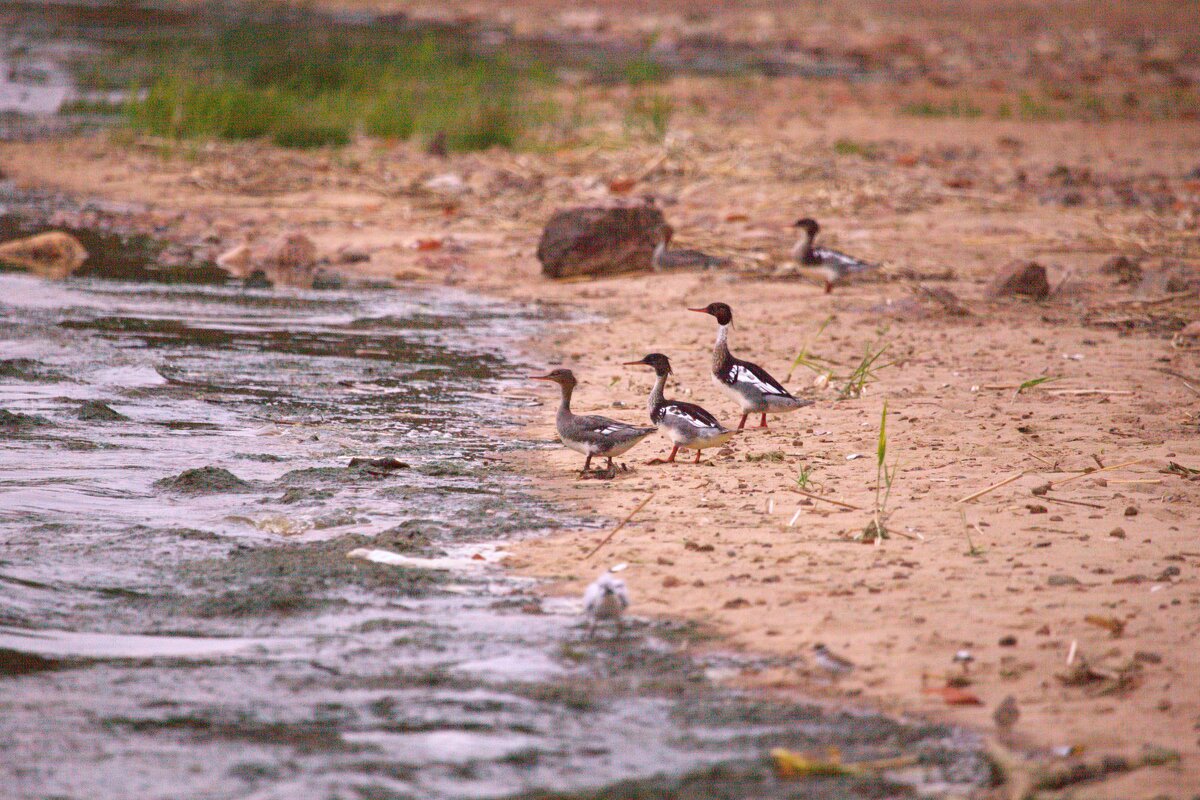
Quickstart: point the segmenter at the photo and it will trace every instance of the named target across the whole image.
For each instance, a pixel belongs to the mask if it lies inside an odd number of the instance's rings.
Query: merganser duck
[[[613,458],[623,454],[656,430],[652,427],[639,427],[597,415],[574,415],[570,408],[571,395],[578,382],[570,369],[557,369],[544,376],[531,376],[535,380],[543,380],[557,383],[561,390],[561,401],[556,417],[556,428],[560,439],[566,447],[586,455],[585,463],[581,475],[588,473],[593,456],[608,458],[607,470],[614,473]]]
[[[737,429],[743,430],[750,413],[761,413],[760,427],[767,428],[766,416],[767,412],[778,414],[792,411],[811,405],[813,401],[794,397],[776,380],[758,365],[732,357],[727,344],[728,330],[732,322],[732,313],[728,304],[717,302],[702,308],[691,308],[687,310],[713,315],[719,324],[712,360],[712,375],[714,383],[738,402],[744,412]]]
[[[674,231],[670,225],[664,225],[661,229],[659,242],[656,246],[652,258],[652,266],[655,271],[662,271],[674,269],[695,268],[709,269],[720,266],[724,266],[730,263],[729,259],[712,256],[696,250],[668,250]]]
[[[681,447],[696,450],[695,463],[699,463],[702,449],[724,445],[736,432],[727,429],[709,412],[695,404],[664,398],[664,390],[667,378],[672,372],[668,357],[659,353],[652,353],[638,361],[624,362],[628,365],[645,365],[654,368],[657,378],[649,397],[648,405],[650,418],[660,431],[672,441],[673,448],[666,462],[673,463],[677,452]]]
[[[793,225],[800,230],[800,237],[794,246],[792,252],[793,257],[801,268],[815,268],[825,279],[825,294],[831,293],[834,283],[843,282],[849,275],[875,269],[878,265],[868,263],[836,250],[814,246],[814,240],[821,227],[812,218],[802,218]]]
[[[588,637],[592,636],[596,625],[599,621],[609,619],[616,620],[619,629],[621,622],[621,616],[630,603],[628,591],[624,581],[606,572],[587,587],[583,598],[585,614],[590,618]]]

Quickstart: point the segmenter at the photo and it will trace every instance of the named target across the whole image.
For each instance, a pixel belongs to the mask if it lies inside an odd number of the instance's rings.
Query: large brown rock
[[[546,225],[536,253],[545,274],[553,279],[584,275],[607,275],[651,269],[651,257],[666,223],[660,210],[652,206],[645,205],[640,207],[575,208],[557,212]]]
[[[74,237],[62,231],[50,231],[28,237],[10,241],[0,245],[0,260],[25,269],[40,276],[56,279],[65,278],[83,265],[88,256],[87,249]]]
[[[999,271],[988,287],[988,295],[993,298],[1017,296],[1023,296],[1038,300],[1046,298],[1051,293],[1045,268],[1035,262],[1017,260],[1010,263]]]

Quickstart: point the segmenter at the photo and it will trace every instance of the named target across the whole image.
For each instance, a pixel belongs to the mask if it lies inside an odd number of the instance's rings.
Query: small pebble
[[[1072,576],[1061,574],[1050,575],[1046,583],[1051,586],[1058,586],[1077,585],[1081,582]]]
[[[1041,514],[1048,513],[1048,509],[1044,505],[1036,504],[1029,504],[1026,506],[1030,514]]]
[[[1012,635],[1007,635],[1000,638],[998,644],[1002,647],[1014,647],[1017,643],[1017,638]]]
[[[1128,506],[1124,511],[1124,516],[1129,517],[1137,516],[1139,512],[1138,508],[1135,506]]]
[[[1116,527],[1111,531],[1109,532],[1109,536],[1113,538],[1124,539],[1126,538],[1126,534],[1122,527]]]

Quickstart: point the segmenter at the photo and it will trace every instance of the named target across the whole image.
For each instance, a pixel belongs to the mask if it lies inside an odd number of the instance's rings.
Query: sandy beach
[[[693,619],[710,635],[699,646],[772,655],[780,666],[727,676],[731,683],[963,724],[996,738],[1031,764],[1054,763],[1059,754],[1138,757],[1148,747],[1173,749],[1181,760],[1092,782],[1073,796],[1193,798],[1200,790],[1200,694],[1195,687],[1200,636],[1200,343],[1177,333],[1200,313],[1197,290],[1200,132],[1193,120],[1034,121],[912,117],[894,113],[886,88],[746,77],[740,84],[680,76],[666,87],[680,110],[665,142],[638,141],[541,153],[493,151],[438,158],[413,145],[358,142],[339,152],[290,153],[255,143],[179,145],[144,139],[123,143],[106,134],[0,146],[0,169],[19,185],[129,204],[95,212],[209,254],[303,230],[331,260],[347,248],[367,252],[369,262],[337,268],[375,277],[434,282],[583,314],[528,347],[531,360],[576,371],[575,408],[645,425],[651,371],[621,364],[657,350],[675,365],[666,394],[700,404],[732,426],[740,414],[708,376],[715,321],[685,309],[721,300],[733,307],[732,353],[761,365],[814,405],[744,432],[700,463],[646,464],[671,449],[657,434],[622,458],[630,468],[611,480],[577,480],[581,456],[561,448],[522,450],[507,461],[565,509],[618,521],[650,499],[597,554],[586,557],[608,530],[566,530],[512,547],[510,567],[544,579],[547,593],[576,593],[610,564],[625,563],[636,615]],[[568,206],[641,202],[650,194],[676,230],[676,242],[734,258],[730,269],[556,282],[543,278],[533,252],[549,213]],[[830,293],[786,268],[798,216],[819,218],[825,243],[883,265],[879,272]],[[1053,292],[1045,301],[986,297],[987,282],[1014,258],[1045,265]],[[862,541],[875,504],[878,433],[887,402],[888,467],[895,467],[884,541]],[[511,391],[538,403],[522,421],[529,439],[552,441],[556,387],[532,382]],[[860,395],[841,392],[867,349],[887,348]],[[817,642],[858,665],[835,681],[811,657]],[[1134,286],[1101,268],[1117,254],[1136,259],[1145,277]],[[998,736],[992,712],[1011,695],[1021,712],[1010,734]],[[627,88],[587,89],[594,104],[620,106]],[[792,364],[804,346],[828,374]],[[952,660],[963,649],[974,659],[966,668]]]

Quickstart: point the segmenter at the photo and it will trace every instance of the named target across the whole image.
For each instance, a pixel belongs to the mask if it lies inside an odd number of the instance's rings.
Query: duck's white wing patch
[[[765,373],[759,374],[746,365],[736,363],[730,371],[731,378],[734,383],[740,383],[748,385],[765,395],[790,396],[786,389],[773,380]]]
[[[719,427],[719,422],[709,414],[701,409],[692,410],[686,406],[682,406],[678,404],[672,404],[663,410],[663,420],[667,425],[678,424],[693,428],[704,428]]]
[[[839,251],[823,248],[816,248],[813,253],[824,263],[842,272],[851,273],[874,269],[876,265],[861,260]]]

